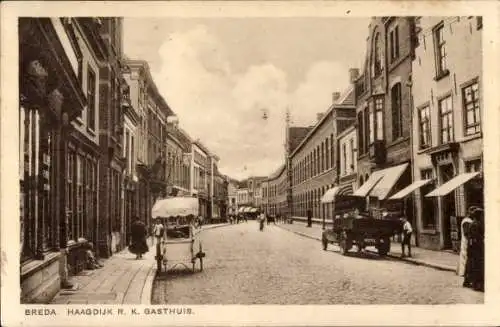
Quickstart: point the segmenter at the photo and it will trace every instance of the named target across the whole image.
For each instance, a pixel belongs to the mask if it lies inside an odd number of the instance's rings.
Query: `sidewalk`
[[[456,254],[444,251],[437,251],[422,249],[423,248],[412,247],[412,258],[407,257],[401,258],[401,247],[400,243],[393,242],[391,245],[391,251],[387,256],[411,263],[430,267],[441,270],[456,272],[456,270],[458,259],[458,255]],[[284,229],[302,236],[320,241],[321,241],[322,229],[321,224],[313,224],[313,227],[308,228],[305,223],[295,222],[292,224],[279,224],[278,226]],[[375,247],[369,247],[365,250],[372,252],[376,252]]]
[[[156,272],[155,249],[152,245],[152,239],[148,239],[149,251],[144,255],[142,260],[136,260],[134,255],[125,249],[109,258],[100,260],[104,267],[100,269],[92,270],[86,270],[75,276],[71,277],[71,282],[79,287],[75,290],[60,290],[51,302],[51,304],[150,304],[152,287]],[[200,231],[225,226],[229,224],[215,224],[203,226]]]

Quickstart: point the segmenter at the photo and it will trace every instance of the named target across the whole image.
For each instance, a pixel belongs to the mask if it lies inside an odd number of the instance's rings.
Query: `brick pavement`
[[[61,290],[54,298],[50,304],[150,304],[153,283],[156,272],[156,263],[154,259],[155,253],[152,243],[152,239],[148,239],[149,251],[145,254],[141,260],[136,260],[134,255],[125,249],[109,258],[100,260],[104,266],[103,268],[94,270],[86,270],[75,276],[71,277],[71,281],[79,287],[75,290]],[[204,225],[202,231],[208,229],[225,226],[228,224]]]
[[[419,265],[431,267],[437,269],[456,272],[456,270],[458,259],[458,255],[447,251],[436,251],[413,247],[412,248],[412,258],[407,257],[401,258],[401,247],[400,243],[394,242],[391,246],[391,250],[388,256]],[[280,227],[305,237],[315,239],[321,242],[322,228],[321,224],[313,224],[313,227],[308,228],[305,223],[295,222],[292,224],[281,224]],[[366,251],[376,251],[374,248],[370,247]]]

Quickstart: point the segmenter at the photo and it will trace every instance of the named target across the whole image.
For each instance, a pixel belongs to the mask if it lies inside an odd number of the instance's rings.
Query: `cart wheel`
[[[383,239],[382,239],[378,246],[378,254],[382,256],[385,256],[390,250],[390,244],[391,246],[390,240],[389,238],[385,238]]]
[[[364,239],[362,238],[360,238],[356,240],[357,252],[360,253],[361,253],[361,252],[364,247]]]
[[[202,244],[200,241],[199,246],[199,253],[201,254],[199,258],[200,262],[200,271],[203,271],[203,258],[204,254],[202,250]]]

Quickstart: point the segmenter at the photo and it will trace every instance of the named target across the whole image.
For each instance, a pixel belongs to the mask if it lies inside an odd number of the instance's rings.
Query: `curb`
[[[145,281],[141,295],[141,304],[146,305],[151,305],[152,289],[153,285],[156,274],[157,269],[156,266],[156,262],[154,262],[149,271]]]
[[[402,258],[399,256],[392,254],[387,254],[387,258],[388,257],[399,260],[400,261],[411,263],[415,265],[423,266],[436,269],[439,270],[445,271],[456,272],[456,271],[455,267],[433,263],[426,262],[416,259]],[[278,226],[282,229],[307,238],[319,241],[321,241],[321,238],[311,236],[304,233],[291,230],[288,229],[284,227]],[[375,251],[369,250],[365,250],[372,253],[378,253]]]

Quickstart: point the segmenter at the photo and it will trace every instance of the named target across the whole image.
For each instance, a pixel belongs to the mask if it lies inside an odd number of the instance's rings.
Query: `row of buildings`
[[[122,19],[113,17],[93,18],[19,18],[19,142],[21,299],[22,303],[48,302],[61,287],[72,287],[67,277],[84,269],[86,244],[92,242],[99,257],[107,257],[126,247],[129,242],[131,221],[137,216],[151,226],[151,207],[158,198],[175,195],[197,196],[200,203],[200,214],[211,220],[225,216],[227,197],[227,178],[218,171],[219,158],[198,140],[194,140],[179,127],[175,114],[158,90],[152,78],[147,61],[127,59],[123,52],[123,34]]]
[[[482,121],[483,101],[481,83],[482,55],[481,37],[482,17],[374,17],[369,24],[364,65],[363,69],[350,69],[350,79],[344,92],[333,92],[331,107],[319,114],[314,125],[305,127],[288,126],[286,159],[282,166],[262,182],[262,209],[271,214],[284,214],[302,220],[310,213],[315,221],[332,221],[336,195],[353,195],[367,198],[366,210],[377,216],[384,209],[396,215],[407,215],[416,232],[415,243],[422,247],[434,249],[457,249],[460,220],[470,205],[483,206],[483,164]]]

